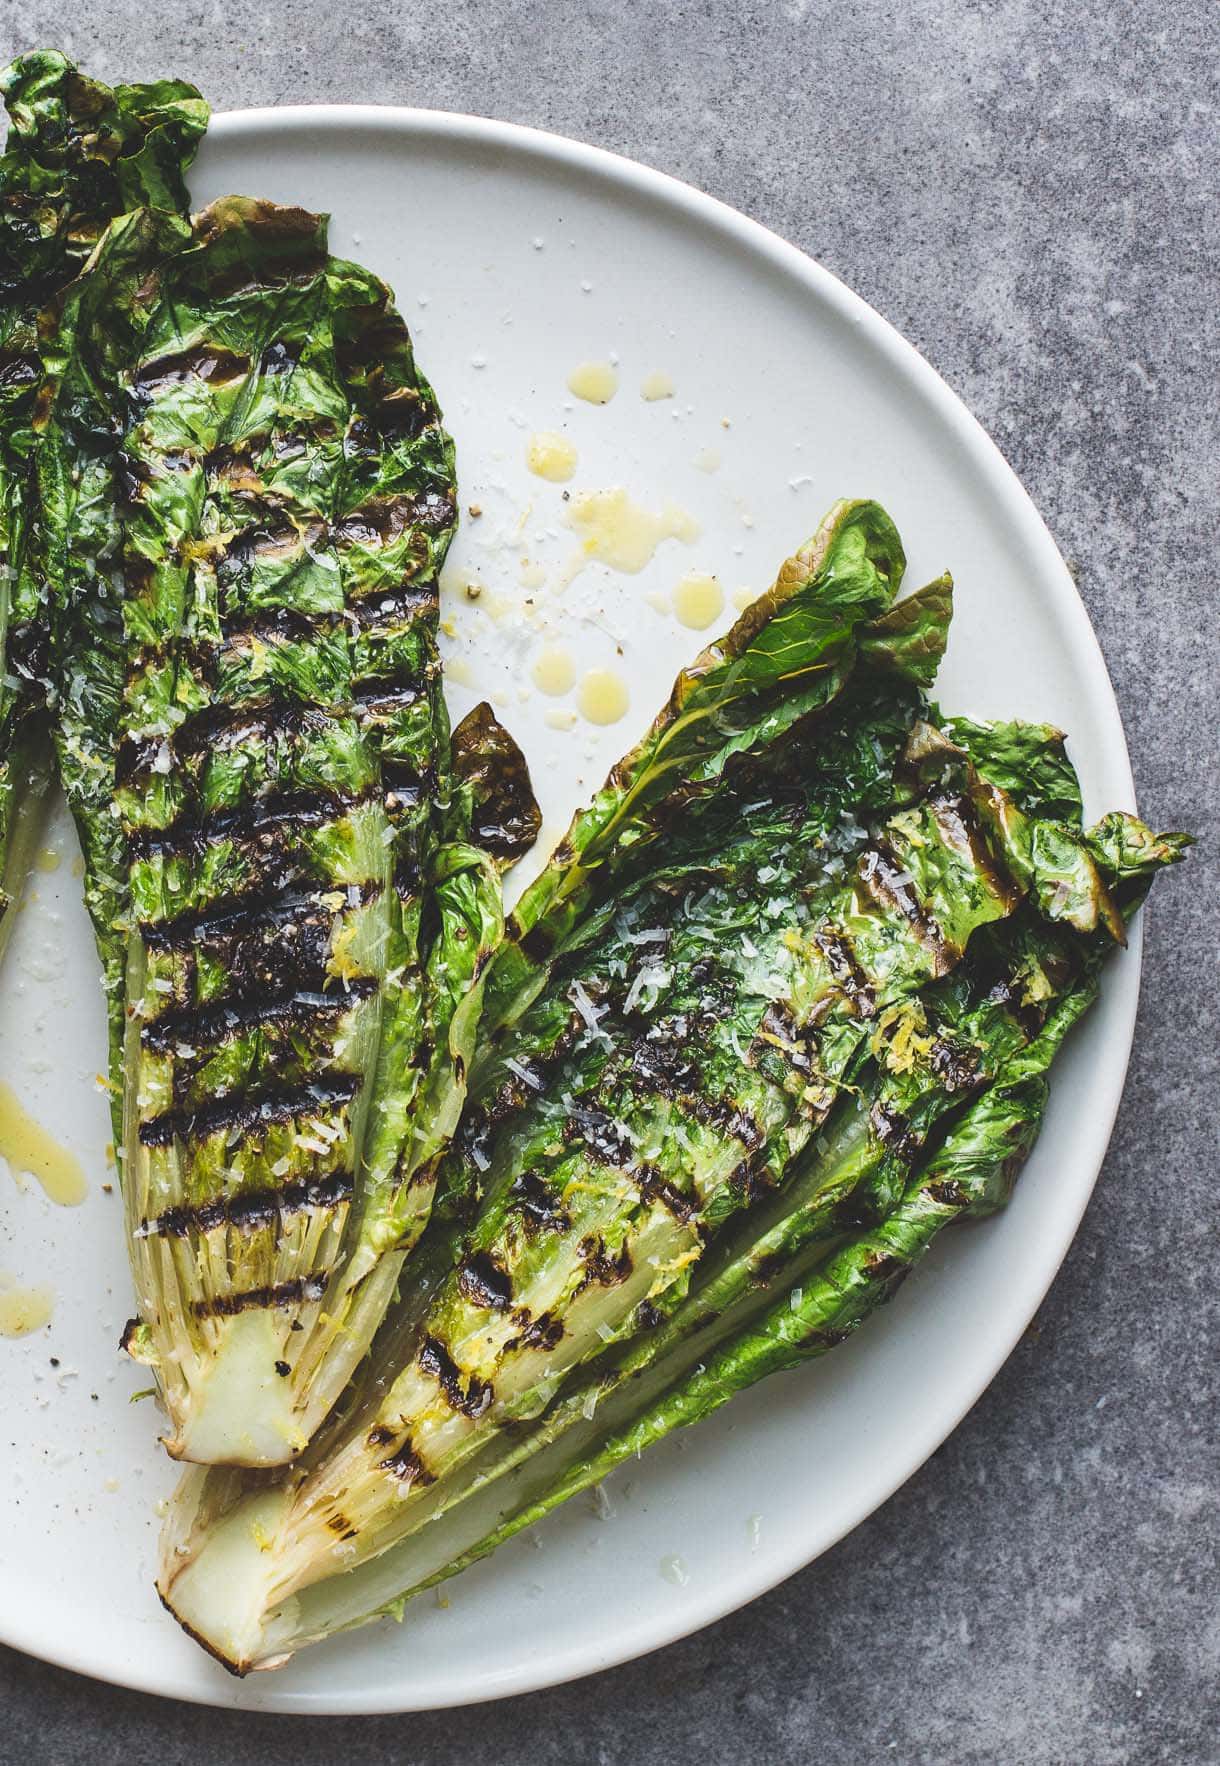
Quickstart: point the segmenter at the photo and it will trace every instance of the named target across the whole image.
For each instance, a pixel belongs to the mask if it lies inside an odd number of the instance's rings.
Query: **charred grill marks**
[[[213,1295],[193,1301],[192,1308],[195,1316],[201,1319],[234,1316],[246,1310],[284,1308],[322,1300],[329,1280],[330,1271],[316,1271],[307,1276],[276,1284],[270,1284],[233,1293]]]
[[[216,1044],[267,1025],[303,1030],[311,1024],[339,1018],[377,992],[377,982],[371,977],[352,977],[345,986],[328,993],[300,989],[274,998],[235,999],[165,1012],[143,1027],[141,1038],[146,1047],[156,1054],[167,1054],[200,1045],[205,1056]]]
[[[283,925],[297,926],[304,917],[323,919],[328,926],[334,912],[313,890],[285,889],[270,891],[261,889],[230,899],[225,907],[209,904],[166,921],[142,923],[141,936],[150,948],[161,950],[188,950],[212,945],[260,932],[271,933]],[[381,893],[381,882],[372,881],[346,887],[347,906],[368,905]]]
[[[584,1264],[586,1285],[592,1283],[608,1287],[616,1286],[627,1280],[632,1272],[633,1264],[629,1249],[625,1244],[616,1256],[610,1254],[602,1238],[590,1236],[581,1242],[580,1253]]]
[[[656,1038],[650,1034],[638,1040],[630,1051],[631,1063],[640,1081],[670,1099],[677,1099],[699,1094],[700,1070],[677,1038]]]
[[[384,546],[392,543],[404,533],[417,529],[427,532],[443,531],[455,519],[455,510],[450,497],[432,490],[427,490],[415,496],[378,497],[349,512],[331,527],[331,533],[336,543],[366,546]]]
[[[741,1200],[742,1204],[747,1207],[752,1206],[774,1186],[769,1180],[766,1168],[746,1160],[739,1163],[728,1178],[728,1186]]]
[[[192,379],[218,384],[241,378],[249,372],[251,365],[249,357],[232,351],[218,345],[205,343],[183,351],[165,355],[142,365],[132,376],[132,387],[136,394],[150,400],[159,393]]]
[[[32,352],[21,352],[10,348],[0,349],[0,390],[15,391],[33,386],[42,379],[41,356]]]
[[[641,1194],[646,1200],[660,1202],[677,1221],[684,1224],[690,1220],[696,1209],[696,1201],[686,1195],[671,1182],[665,1179],[654,1165],[644,1164],[634,1174],[634,1180]]]
[[[198,817],[189,814],[164,828],[136,828],[128,836],[129,853],[133,860],[148,859],[155,855],[171,856],[225,840],[237,845],[286,829],[315,828],[340,819],[380,795],[369,789],[358,793],[328,792],[305,792],[272,794],[248,804]]]
[[[606,1112],[594,1106],[582,1104],[573,1106],[563,1126],[563,1134],[566,1141],[583,1146],[597,1159],[608,1166],[622,1168],[632,1163],[632,1146],[623,1126],[617,1122]]]
[[[510,1193],[520,1212],[527,1235],[532,1235],[540,1230],[565,1231],[569,1229],[571,1221],[560,1200],[536,1173],[526,1171],[515,1180]]]
[[[175,733],[170,745],[176,754],[187,757],[234,749],[256,738],[268,743],[278,737],[288,737],[298,742],[307,734],[320,732],[335,719],[324,707],[282,696],[261,701],[246,700],[233,704],[214,703],[187,719]]]
[[[522,1327],[520,1335],[509,1339],[505,1345],[505,1353],[526,1349],[548,1352],[556,1348],[565,1335],[565,1329],[561,1320],[545,1312],[533,1319],[527,1310],[523,1308],[513,1315],[513,1322]]]
[[[951,1092],[968,1089],[977,1083],[979,1076],[979,1052],[971,1046],[943,1038],[937,1038],[930,1055],[930,1062],[933,1072],[947,1090]]]
[[[712,1101],[708,1100],[696,1093],[682,1096],[681,1103],[697,1121],[715,1128],[727,1136],[740,1142],[748,1153],[756,1152],[764,1145],[766,1137],[761,1127],[749,1113],[728,1096]]]
[[[400,1483],[406,1486],[413,1485],[425,1486],[435,1482],[435,1477],[427,1468],[423,1460],[407,1437],[394,1452],[379,1462],[379,1468],[389,1473]],[[387,1442],[393,1438],[388,1428],[370,1432],[369,1440],[372,1445],[374,1434],[384,1434]]]
[[[194,1233],[206,1234],[223,1226],[251,1232],[294,1214],[335,1210],[350,1201],[353,1193],[353,1180],[350,1172],[338,1172],[327,1178],[290,1183],[282,1189],[265,1189],[216,1198],[206,1203],[176,1206],[142,1222],[136,1229],[136,1237],[186,1237]]]
[[[824,958],[834,980],[859,1017],[865,1019],[875,1015],[876,1009],[874,990],[863,975],[848,941],[829,929],[815,933],[813,942]]]
[[[439,588],[435,578],[427,580],[403,582],[391,591],[379,591],[349,603],[344,616],[353,629],[366,634],[383,625],[410,623],[435,614],[439,607]]]
[[[386,680],[366,678],[359,683],[355,696],[354,711],[358,719],[365,720],[410,708],[420,699],[420,689],[414,682],[400,678]]]
[[[916,1147],[917,1142],[905,1117],[899,1111],[877,1098],[869,1109],[869,1125],[872,1132],[887,1151],[905,1160]]]
[[[139,1126],[139,1142],[146,1147],[168,1147],[175,1139],[200,1140],[223,1129],[237,1128],[247,1135],[254,1129],[316,1113],[332,1105],[350,1102],[360,1088],[359,1076],[348,1074],[321,1075],[306,1084],[271,1093],[224,1096],[200,1107],[169,1110],[151,1118]]]
[[[763,1131],[747,1110],[728,1095],[710,1099],[702,1089],[702,1075],[697,1063],[688,1057],[679,1039],[657,1037],[651,1033],[635,1042],[630,1051],[631,1079],[637,1090],[646,1088],[679,1105],[682,1110],[696,1121],[740,1142],[749,1153],[758,1150],[766,1139]]]
[[[778,1050],[786,1065],[804,1080],[808,1080],[815,1072],[813,1053],[815,1044],[812,1030],[799,1024],[789,1007],[780,1001],[771,1001],[764,1013],[750,1051],[751,1057],[755,1057],[757,1051],[768,1049]]]
[[[411,760],[383,754],[381,770],[386,792],[385,798],[387,809],[392,815],[396,810],[412,808],[435,795],[438,783],[435,768],[430,765],[421,766]]]
[[[932,815],[947,845],[964,856],[981,875],[990,891],[1010,909],[1015,905],[1020,893],[998,866],[988,841],[972,814],[968,800],[960,796],[942,795],[929,800]]]
[[[494,1311],[507,1311],[511,1305],[511,1281],[505,1272],[488,1253],[472,1253],[462,1260],[457,1273],[457,1286],[463,1297],[473,1304]]]
[[[494,1400],[494,1387],[472,1375],[467,1383],[463,1384],[460,1371],[445,1346],[435,1338],[427,1337],[415,1358],[421,1370],[433,1377],[451,1408],[474,1421],[483,1414]]]
[[[886,911],[898,913],[906,920],[916,937],[932,957],[932,973],[937,976],[948,972],[960,954],[946,938],[934,918],[923,909],[910,884],[898,881],[904,874],[903,869],[888,848],[879,843],[860,856],[857,874],[867,891]]]
[[[783,1275],[788,1266],[788,1259],[781,1253],[773,1253],[758,1258],[755,1262],[749,1279],[751,1287],[757,1290],[766,1290],[774,1280]]]

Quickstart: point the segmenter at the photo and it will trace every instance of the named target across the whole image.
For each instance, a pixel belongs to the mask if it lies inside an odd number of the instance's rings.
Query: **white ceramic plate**
[[[490,692],[525,746],[553,830],[641,729],[701,637],[651,605],[690,570],[718,573],[728,591],[760,588],[838,495],[874,495],[893,513],[910,552],[910,584],[952,566],[959,606],[939,696],[961,712],[1042,716],[1069,729],[1090,812],[1134,805],[1128,759],[1112,689],[1080,600],[1040,518],[992,444],[932,370],[882,319],[810,260],[741,216],[656,173],[574,143],[496,123],[413,111],[324,108],[245,113],[216,119],[192,184],[199,201],[238,189],[333,212],[333,245],[368,262],[393,283],[458,442],[463,501],[484,511],[464,524],[451,573],[457,713]],[[104,1064],[102,1001],[78,886],[68,864],[37,879],[5,977],[0,1073],[88,1166],[91,1193],[81,1209],[61,1211],[0,1173],[0,1267],[23,1281],[50,1280],[58,1295],[50,1328],[0,1347],[0,1638],[108,1681],[198,1701],[301,1712],[370,1712],[450,1705],[544,1686],[625,1660],[705,1625],[809,1562],[884,1500],[944,1439],[1002,1364],[1047,1288],[1074,1233],[1105,1151],[1129,1053],[1139,974],[1138,937],[1108,975],[1103,1000],[1062,1060],[1043,1137],[1005,1216],[943,1242],[885,1315],[823,1364],[752,1390],[708,1423],[615,1475],[609,1519],[579,1501],[451,1587],[446,1607],[422,1599],[401,1627],[388,1623],[307,1652],[283,1672],[232,1682],[161,1612],[151,1587],[158,1500],[171,1486],[150,1405],[127,1402],[144,1380],[115,1347],[129,1304],[117,1198],[103,1193],[107,1114],[93,1077]],[[561,489],[526,472],[526,440],[534,430],[564,431],[580,453],[574,489],[621,485],[654,512],[668,499],[699,522],[697,539],[666,541],[639,576],[589,567],[562,596],[524,586],[539,565],[551,585],[572,554]],[[568,704],[530,689],[530,667],[545,636],[568,643],[581,668],[610,666],[629,682],[630,712],[617,726],[555,731],[544,714]],[[620,390],[603,408],[573,399],[565,382],[581,360],[616,358]],[[673,397],[648,403],[638,387],[658,371],[673,379]],[[460,587],[472,575],[486,586],[473,604]],[[662,1572],[676,1557],[686,1581]]]

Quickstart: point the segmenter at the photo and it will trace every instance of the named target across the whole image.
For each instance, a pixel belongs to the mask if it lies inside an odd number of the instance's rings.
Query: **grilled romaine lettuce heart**
[[[633,1452],[767,1372],[832,1346],[887,1295],[945,1221],[999,1204],[1041,1117],[1043,1069],[1095,992],[1095,970],[1152,872],[1181,849],[1130,822],[1085,833],[1059,733],[1036,726],[940,725],[922,695],[944,646],[951,598],[942,581],[888,610],[902,555],[876,507],[840,505],[782,594],[700,659],[645,742],[621,765],[517,911],[488,978],[488,1007],[469,1103],[410,1286],[342,1407],[286,1480],[256,1489],[230,1473],[187,1476],[168,1524],[159,1590],[188,1628],[236,1670],[275,1665],[302,1644],[363,1621],[460,1568]],[[779,658],[778,620],[791,637],[769,683],[760,656]],[[835,618],[849,578],[854,612]]]
[[[452,447],[388,290],[373,274],[328,255],[324,221],[302,211],[230,197],[186,223],[144,209],[114,224],[65,302],[48,356],[52,376],[40,462],[54,596],[59,762],[87,858],[87,892],[110,990],[124,1195],[138,1307],[126,1344],[155,1368],[174,1456],[245,1465],[282,1464],[303,1448],[363,1355],[430,1209],[434,1163],[456,1121],[479,1012],[482,967],[502,928],[496,863],[468,838],[475,791],[454,778],[436,647],[437,575],[456,522]]]
[[[51,771],[47,711],[48,625],[35,468],[36,416],[44,380],[38,314],[77,275],[105,226],[117,215],[143,204],[184,212],[188,202],[183,177],[207,123],[208,108],[194,87],[175,81],[110,88],[83,75],[60,53],[39,50],[16,59],[0,76],[10,127],[0,166],[0,950],[11,928],[10,907],[24,882]]]

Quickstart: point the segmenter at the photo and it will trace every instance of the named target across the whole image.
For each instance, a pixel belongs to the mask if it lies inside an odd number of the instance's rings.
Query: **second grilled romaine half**
[[[691,792],[659,838],[604,850],[617,886],[601,900],[587,873],[568,888],[569,851],[542,881],[543,912],[591,887],[556,939],[505,947],[522,981],[517,1001],[490,1021],[471,1102],[411,1298],[375,1347],[368,1375],[292,1477],[270,1490],[221,1476],[187,1478],[167,1534],[160,1589],[174,1612],[231,1666],[272,1666],[299,1645],[366,1618],[485,1550],[631,1450],[707,1407],[714,1393],[694,1355],[718,1356],[723,1396],[788,1357],[793,1342],[766,1303],[767,1284],[787,1280],[784,1307],[806,1306],[793,1280],[808,1272],[808,1352],[851,1325],[830,1315],[835,1283],[860,1280],[858,1316],[887,1291],[942,1219],[999,1196],[998,1180],[952,1189],[967,1161],[965,1110],[992,1096],[1020,1120],[983,1138],[1006,1159],[1033,1138],[1041,1097],[1026,1083],[1091,996],[1090,950],[1112,947],[1123,925],[1101,841],[984,760],[932,721],[918,694],[943,646],[948,595],[937,585],[855,633],[852,652],[865,659],[823,712],[779,721],[779,737],[717,768],[718,786]],[[1151,869],[1177,855],[1173,842],[1134,841],[1129,829],[1109,844],[1140,847]]]

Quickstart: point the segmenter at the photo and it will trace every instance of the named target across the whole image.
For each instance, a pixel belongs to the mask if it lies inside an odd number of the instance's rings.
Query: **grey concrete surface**
[[[205,1712],[111,1690],[0,1650],[0,1760],[25,1766],[464,1761],[464,1766],[625,1762],[1011,1763],[1021,1766],[1220,1761],[1216,1418],[1217,776],[1218,147],[1220,29],[1211,0],[915,0],[897,7],[874,0],[601,0],[361,0],[275,0],[259,6],[107,0],[96,6],[0,3],[0,52],[58,43],[103,77],[191,76],[218,106],[347,99],[465,109],[553,128],[647,160],[739,206],[820,257],[915,341],[998,439],[1074,564],[1119,692],[1146,814],[1204,837],[1189,871],[1164,883],[1150,917],[1141,1022],[1126,1098],[1096,1199],[1036,1326],[957,1434],[887,1506],[826,1557],[741,1613],[645,1661],[572,1687],[453,1714],[337,1723]]]

